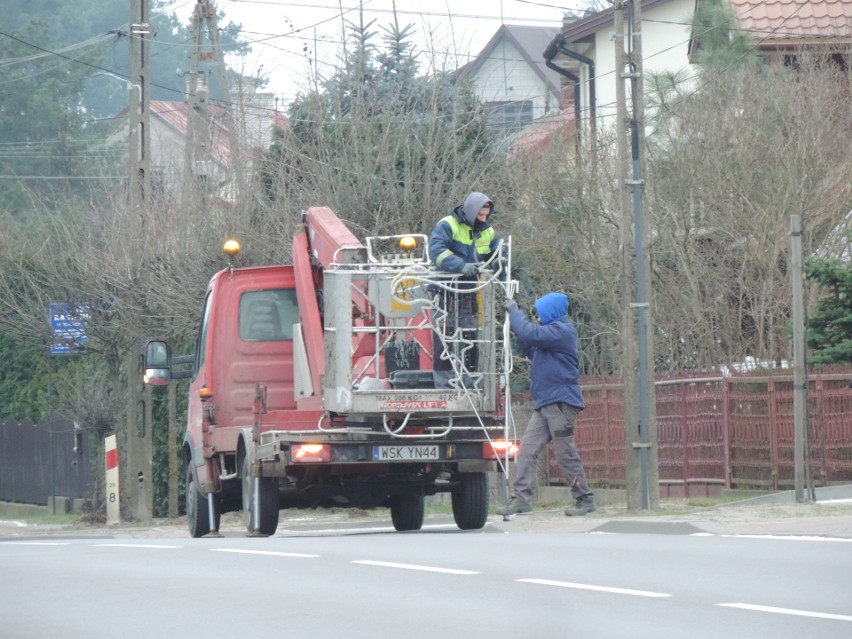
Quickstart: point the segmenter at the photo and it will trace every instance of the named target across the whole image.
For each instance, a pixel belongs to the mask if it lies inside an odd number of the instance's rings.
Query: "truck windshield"
[[[239,335],[242,340],[251,341],[285,341],[293,339],[293,324],[299,323],[299,317],[295,289],[269,289],[246,292],[240,296],[239,318]]]

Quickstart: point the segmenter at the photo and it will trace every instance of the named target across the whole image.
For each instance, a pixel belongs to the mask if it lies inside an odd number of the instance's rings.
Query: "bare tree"
[[[663,368],[710,367],[752,356],[760,360],[776,361],[789,357],[787,327],[790,293],[788,263],[790,214],[802,214],[806,226],[805,251],[815,252],[849,209],[852,198],[852,162],[846,149],[835,141],[852,135],[852,112],[849,108],[850,78],[822,57],[802,55],[797,69],[750,66],[731,70],[667,105],[668,124],[651,143],[649,196],[654,217],[653,266],[658,305],[657,328],[664,338],[658,341],[658,366]]]

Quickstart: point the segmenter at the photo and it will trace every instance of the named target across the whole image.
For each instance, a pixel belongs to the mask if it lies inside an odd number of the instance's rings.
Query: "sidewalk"
[[[781,492],[704,507],[691,505],[689,500],[662,500],[660,511],[628,511],[624,505],[603,502],[595,513],[579,518],[564,517],[563,508],[536,510],[530,515],[519,515],[507,521],[497,515],[488,520],[503,530],[672,534],[776,535],[838,537],[852,540],[852,485],[816,488],[816,502],[795,502],[793,491]]]

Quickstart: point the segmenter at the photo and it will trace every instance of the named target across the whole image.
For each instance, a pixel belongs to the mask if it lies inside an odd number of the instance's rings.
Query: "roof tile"
[[[741,28],[752,32],[766,44],[769,44],[806,38],[810,40],[841,41],[847,43],[852,42],[852,2],[848,0],[728,0],[738,18]]]

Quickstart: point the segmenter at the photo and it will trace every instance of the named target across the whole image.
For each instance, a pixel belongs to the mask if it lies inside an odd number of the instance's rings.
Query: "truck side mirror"
[[[145,350],[143,367],[144,369],[143,382],[148,385],[165,385],[169,383],[171,377],[170,364],[171,358],[169,345],[164,341],[152,340],[147,342]]]

